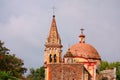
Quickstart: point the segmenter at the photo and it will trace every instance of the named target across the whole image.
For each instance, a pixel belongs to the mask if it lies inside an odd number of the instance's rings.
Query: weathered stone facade
[[[85,69],[83,64],[66,64],[62,63],[64,64],[48,64],[48,74],[51,74],[49,76],[49,80],[90,80],[91,76],[87,70]],[[90,79],[85,79],[85,77],[88,78]]]

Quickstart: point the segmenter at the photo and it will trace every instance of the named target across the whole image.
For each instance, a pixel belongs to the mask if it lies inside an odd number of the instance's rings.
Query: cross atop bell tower
[[[55,15],[55,11],[56,7],[54,6],[52,7],[53,11],[53,17]]]

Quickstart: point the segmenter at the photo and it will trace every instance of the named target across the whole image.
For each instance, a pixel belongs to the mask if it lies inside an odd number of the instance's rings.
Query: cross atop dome
[[[79,29],[81,30],[81,34],[83,34],[84,29],[83,28]]]

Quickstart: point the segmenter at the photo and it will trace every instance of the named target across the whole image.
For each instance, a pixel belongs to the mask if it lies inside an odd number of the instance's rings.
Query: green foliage
[[[110,63],[111,68],[116,67],[117,80],[120,80],[120,62],[112,62],[114,63]]]
[[[4,43],[0,41],[0,71],[10,72],[8,73],[12,74],[10,75],[18,78],[22,78],[22,74],[23,74],[28,70],[24,67],[23,66],[24,64],[22,60],[18,58],[14,55],[12,55],[8,52],[10,51],[8,48],[4,47]]]
[[[12,76],[11,75],[9,72],[0,71],[0,80],[18,80],[18,79]]]
[[[108,65],[109,65],[107,61],[103,61],[102,60],[100,69],[101,71],[106,69],[107,67],[108,69]]]
[[[116,80],[120,80],[120,62],[114,62],[108,63],[107,61],[103,61],[102,60],[100,69],[101,71],[107,69],[111,69],[116,68]]]
[[[36,70],[32,68],[30,70],[30,74],[26,77],[30,80],[44,80],[45,75],[45,71],[43,66],[41,67],[36,69]]]

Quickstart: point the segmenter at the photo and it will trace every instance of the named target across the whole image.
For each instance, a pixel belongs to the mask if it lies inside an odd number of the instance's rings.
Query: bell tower
[[[61,58],[62,49],[61,51],[62,46],[60,37],[58,33],[56,22],[55,18],[55,14],[54,16],[53,14],[52,21],[49,34],[46,40],[45,47],[45,51],[44,56],[45,54],[44,59],[44,63],[47,64],[52,64],[61,63],[62,59],[61,60],[62,56]]]

